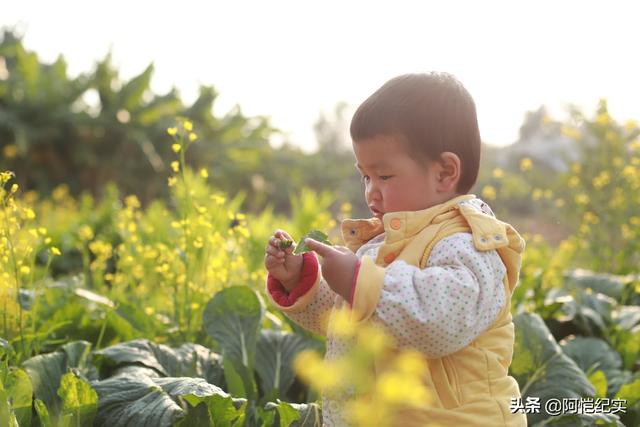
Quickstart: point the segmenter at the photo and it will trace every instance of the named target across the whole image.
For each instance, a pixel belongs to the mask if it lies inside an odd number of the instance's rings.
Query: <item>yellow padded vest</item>
[[[377,218],[344,220],[341,226],[344,242],[354,252],[363,244],[384,231],[385,239],[375,260],[366,256],[362,258],[353,301],[353,314],[356,321],[363,322],[368,320],[378,303],[384,277],[384,268],[395,259],[403,260],[409,264],[425,268],[432,249],[442,238],[458,232],[472,233],[475,248],[480,251],[496,250],[508,271],[503,281],[506,297],[506,302],[495,322],[469,345],[455,353],[438,358],[427,358],[428,374],[422,379],[431,392],[433,400],[423,408],[407,410],[397,414],[394,424],[400,427],[436,425],[443,426],[526,426],[526,415],[521,413],[512,414],[510,410],[511,398],[521,397],[518,383],[507,374],[513,356],[514,328],[510,311],[512,293],[517,283],[525,242],[512,226],[482,212],[467,202],[476,197],[472,195],[464,195],[422,211],[396,212],[385,214],[382,220]]]

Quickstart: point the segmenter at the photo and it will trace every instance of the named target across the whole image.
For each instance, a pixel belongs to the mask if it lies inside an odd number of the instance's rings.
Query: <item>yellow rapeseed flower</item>
[[[171,163],[171,167],[174,172],[179,172],[179,166],[180,166],[178,161],[172,161]]]
[[[504,174],[503,170],[499,168],[495,168],[492,172],[492,176],[497,179],[503,178]]]
[[[631,240],[635,237],[634,234],[633,229],[626,224],[622,224],[621,228],[621,232],[623,239],[627,240]]]
[[[495,187],[491,186],[492,185],[488,185],[484,187],[482,191],[482,195],[485,199],[490,200],[495,200],[497,193]]]
[[[189,132],[193,130],[193,124],[191,121],[187,120],[186,119],[183,123],[183,127],[186,131],[190,131]]]
[[[207,170],[206,168],[202,168],[200,171],[200,173],[201,177],[207,179],[209,175]]]
[[[380,328],[368,325],[369,326],[361,327],[358,331],[358,337],[359,347],[367,351],[372,354],[380,354],[386,348],[393,346],[393,338],[383,332]]]
[[[177,178],[175,177],[169,177],[168,180],[168,186],[170,187],[174,186],[177,182]]]
[[[8,159],[13,159],[11,158],[17,157],[16,156],[18,152],[17,147],[13,144],[9,144],[4,147],[3,152],[4,156]]]
[[[608,142],[613,142],[616,140],[617,136],[617,135],[615,132],[611,131],[607,131],[605,135],[605,140]]]
[[[53,246],[49,248],[50,253],[55,256],[59,256],[61,255],[61,251],[57,247]]]
[[[224,196],[218,194],[214,194],[210,196],[211,198],[215,203],[219,205],[223,205],[224,204],[226,199],[225,198]]]
[[[13,172],[9,171],[2,171],[4,172],[0,172],[0,185],[2,185],[6,183],[16,175]]]
[[[171,147],[174,152],[176,153],[180,152],[181,148],[182,148],[180,144],[176,143],[173,143]]]
[[[577,194],[574,199],[577,204],[585,205],[589,203],[590,199],[589,198],[586,194],[582,193],[578,194]]]
[[[580,139],[582,135],[581,134],[580,130],[576,128],[568,126],[562,126],[561,131],[562,135],[566,136],[567,137],[576,140]]]
[[[175,136],[177,133],[177,128],[175,127],[169,127],[171,128],[167,128],[167,133],[171,136]]]
[[[35,212],[30,208],[24,208],[23,211],[25,217],[30,220],[36,218]]]
[[[87,225],[82,225],[78,231],[79,237],[83,240],[89,240],[93,239],[94,235],[94,234],[91,228]]]
[[[30,268],[27,266],[24,265],[19,268],[19,272],[23,275],[28,275],[30,272]]]
[[[605,113],[600,113],[596,118],[596,123],[600,125],[605,125],[611,122],[611,118],[608,113],[604,112]]]
[[[543,191],[541,189],[537,188],[533,190],[532,195],[532,200],[537,201],[541,199],[543,195]]]
[[[533,164],[531,159],[526,157],[520,160],[520,170],[524,172],[527,171],[531,170]]]
[[[577,176],[573,176],[569,179],[568,184],[569,188],[573,188],[577,187],[580,182],[579,178]]]
[[[125,205],[129,208],[135,209],[136,208],[140,208],[141,204],[137,196],[133,195],[128,195],[125,199]]]
[[[592,224],[598,224],[599,222],[599,218],[595,213],[588,211],[583,215],[583,219],[585,223]]]
[[[603,171],[599,174],[594,179],[593,177],[592,183],[595,189],[600,189],[607,185],[610,181],[610,175],[608,171]]]
[[[198,139],[198,137],[196,133],[191,132],[188,136],[189,141],[192,142]]]

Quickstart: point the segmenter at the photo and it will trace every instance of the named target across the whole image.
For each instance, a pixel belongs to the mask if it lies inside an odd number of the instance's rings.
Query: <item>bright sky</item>
[[[340,100],[356,106],[388,79],[402,73],[436,70],[454,73],[475,97],[483,141],[501,146],[515,141],[525,112],[546,103],[555,117],[562,118],[567,104],[575,103],[592,112],[599,98],[607,97],[612,114],[619,120],[640,119],[640,33],[638,29],[639,1],[551,1],[543,0],[503,1],[370,1],[340,0],[304,1],[191,0],[171,1],[114,0],[101,2],[59,0],[55,2],[24,0],[4,3],[0,17],[0,27],[15,26],[25,34],[25,45],[39,54],[42,60],[53,61],[59,53],[65,55],[71,75],[91,71],[96,60],[104,58],[110,47],[122,77],[129,78],[141,72],[151,61],[157,65],[152,85],[156,93],[165,93],[175,84],[186,101],[194,100],[199,84],[213,84],[220,94],[215,113],[222,113],[238,103],[246,115],[270,115],[273,124],[288,133],[289,140],[310,151],[316,146],[312,127],[321,110],[330,111]]]

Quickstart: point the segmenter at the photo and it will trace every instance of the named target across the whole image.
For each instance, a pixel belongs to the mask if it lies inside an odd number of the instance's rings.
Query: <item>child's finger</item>
[[[272,246],[268,246],[266,250],[266,253],[269,255],[279,258],[284,258],[285,255],[284,251],[283,251],[276,247]]]
[[[270,247],[271,246],[276,248],[280,247],[279,246],[280,241],[282,240],[276,237],[272,236],[268,242]]]
[[[280,238],[284,240],[293,240],[293,238],[285,231],[281,229],[278,229],[274,232],[274,236]]]
[[[284,262],[284,258],[275,257],[271,255],[266,255],[265,258],[265,266],[268,270],[269,269],[281,266]]]
[[[307,238],[303,241],[308,247],[323,257],[336,253],[341,253],[333,248],[333,247],[317,241],[311,238]]]

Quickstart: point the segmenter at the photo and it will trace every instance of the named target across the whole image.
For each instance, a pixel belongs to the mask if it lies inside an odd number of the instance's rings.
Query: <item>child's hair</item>
[[[481,143],[474,100],[464,86],[452,74],[432,72],[425,74],[407,74],[396,77],[388,81],[360,105],[353,116],[350,128],[351,138],[355,142],[379,136],[401,136],[408,142],[411,154],[420,159],[439,160],[442,152],[454,152],[461,159],[461,176],[456,190],[460,193],[467,193],[476,181],[479,167]]]

